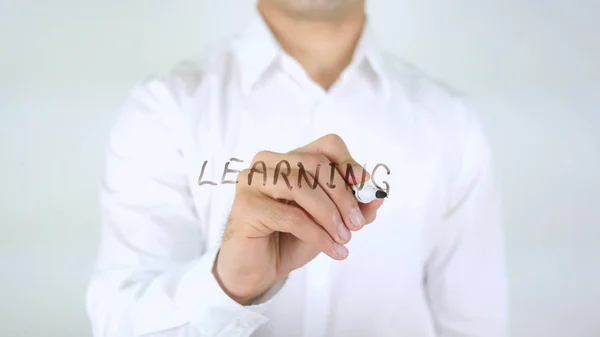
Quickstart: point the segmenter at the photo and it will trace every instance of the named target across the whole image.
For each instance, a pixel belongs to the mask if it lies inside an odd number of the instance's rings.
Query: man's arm
[[[211,271],[218,248],[208,249],[201,224],[203,220],[194,208],[187,180],[189,176],[185,156],[189,154],[189,128],[179,105],[183,100],[174,98],[184,84],[175,79],[155,79],[137,87],[127,101],[111,134],[107,153],[105,174],[101,184],[102,234],[98,261],[87,292],[87,307],[95,337],[171,336],[247,336],[267,320],[261,313],[267,303],[244,307],[228,297],[219,285]]]
[[[461,162],[458,177],[451,189],[450,200],[436,244],[426,266],[426,291],[429,298],[432,313],[439,337],[507,337],[507,297],[504,252],[499,200],[493,177],[490,149],[476,115],[466,108],[462,108],[466,111],[467,121],[461,148]]]

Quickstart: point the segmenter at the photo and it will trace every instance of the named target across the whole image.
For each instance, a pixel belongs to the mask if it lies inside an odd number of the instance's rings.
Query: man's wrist
[[[241,305],[246,306],[250,305],[255,302],[255,300],[264,294],[268,289],[264,291],[253,291],[249,290],[245,291],[236,291],[227,286],[223,281],[220,275],[219,270],[219,266],[218,262],[219,260],[220,250],[217,254],[213,265],[212,272],[217,282],[223,291],[232,299]]]

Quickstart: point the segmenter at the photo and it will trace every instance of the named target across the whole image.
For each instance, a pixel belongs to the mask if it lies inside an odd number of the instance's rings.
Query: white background
[[[502,1],[436,0],[371,0],[369,10],[377,32],[388,49],[469,95],[478,106],[491,135],[503,188],[510,278],[512,337],[600,337],[600,8],[600,0],[506,0]],[[165,71],[175,62],[245,27],[253,0],[128,0],[124,1],[28,0],[0,0],[0,336],[88,336],[90,332],[84,308],[84,292],[95,255],[99,228],[96,191],[107,133],[130,88],[151,73]]]

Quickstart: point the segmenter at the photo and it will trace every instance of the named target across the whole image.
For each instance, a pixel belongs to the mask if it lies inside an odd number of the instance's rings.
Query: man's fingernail
[[[354,208],[350,213],[350,217],[349,215],[350,220],[353,225],[354,226],[360,228],[364,226],[366,222],[364,217],[362,213],[359,208]]]
[[[340,239],[344,242],[346,242],[350,240],[351,235],[350,231],[346,228],[346,226],[342,221],[338,226],[338,235]]]
[[[337,243],[334,243],[334,250],[337,255],[343,258],[347,256],[348,254],[348,249],[344,246]]]

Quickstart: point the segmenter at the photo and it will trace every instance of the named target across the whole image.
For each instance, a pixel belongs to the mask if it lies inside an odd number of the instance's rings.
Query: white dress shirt
[[[297,62],[283,52],[259,15],[244,33],[209,51],[207,55],[182,62],[166,75],[153,77],[137,85],[126,101],[110,137],[101,194],[103,222],[98,261],[88,289],[87,306],[95,337],[166,336],[211,336],[344,337],[352,336],[453,337],[506,337],[506,285],[500,220],[492,176],[490,150],[478,118],[460,96],[379,49],[367,25],[351,64],[328,92],[313,82]],[[284,153],[330,133],[341,135],[353,156],[371,172],[379,164],[373,179],[390,191],[375,221],[352,235],[349,258],[337,262],[322,254],[290,275],[251,306],[243,306],[228,298],[211,272],[236,187],[221,181],[237,179],[235,173],[228,172],[223,180],[224,165],[229,161],[229,170],[248,168],[254,154],[263,149]]]

